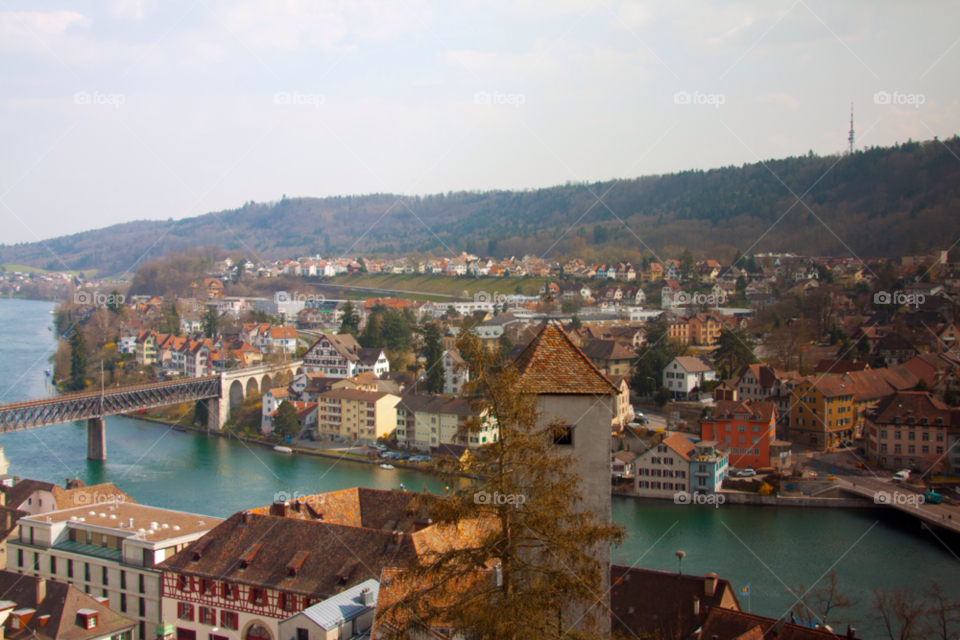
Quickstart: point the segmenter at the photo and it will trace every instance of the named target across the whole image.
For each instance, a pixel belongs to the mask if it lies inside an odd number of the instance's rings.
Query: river
[[[654,569],[677,570],[676,550],[685,550],[683,572],[698,574],[715,572],[738,588],[749,585],[751,597],[740,597],[743,608],[778,618],[793,604],[785,585],[812,584],[833,567],[846,594],[860,602],[841,618],[853,620],[861,637],[879,636],[879,627],[869,618],[872,589],[905,586],[920,591],[935,579],[955,595],[960,593],[960,541],[920,530],[918,522],[893,510],[779,508],[725,505],[718,507],[676,505],[668,502],[614,497],[613,517],[628,530],[625,543],[613,550],[614,562]],[[0,435],[12,474],[61,483],[76,476],[88,484],[111,481],[142,503],[223,517],[244,508],[268,504],[278,492],[314,493],[358,486],[391,489],[403,483],[408,489],[442,491],[441,483],[414,472],[306,456],[293,456],[219,437],[173,431],[156,424],[123,417],[106,418],[108,460],[104,463],[86,460],[86,431],[83,423],[64,424]],[[55,347],[53,335],[46,327],[51,324],[50,303],[2,298],[0,302],[0,402],[36,397],[47,393],[44,372]]]

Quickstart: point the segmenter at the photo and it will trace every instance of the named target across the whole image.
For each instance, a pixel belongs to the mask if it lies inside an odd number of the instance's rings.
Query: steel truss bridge
[[[168,405],[221,397],[221,375],[211,375],[202,377],[110,389],[103,391],[64,394],[48,398],[4,404],[0,404],[0,430],[6,432],[80,420],[100,419],[104,416],[113,415]]]

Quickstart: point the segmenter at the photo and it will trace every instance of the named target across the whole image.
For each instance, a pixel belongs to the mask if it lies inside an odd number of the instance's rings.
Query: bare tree
[[[891,590],[881,589],[873,591],[873,613],[874,619],[885,632],[889,640],[917,640],[927,637],[924,632],[926,608],[922,599],[911,589],[904,587],[897,587]]]
[[[793,608],[794,613],[797,617],[808,619],[813,615],[817,623],[826,624],[828,620],[835,621],[831,614],[854,606],[858,603],[842,592],[837,575],[835,570],[831,569],[816,585],[808,589],[802,583],[792,590],[798,596],[798,602]]]
[[[957,640],[960,636],[960,599],[951,600],[941,584],[933,581],[925,593],[928,604],[927,615],[927,623],[924,629],[923,636],[931,639],[935,638],[941,640]]]

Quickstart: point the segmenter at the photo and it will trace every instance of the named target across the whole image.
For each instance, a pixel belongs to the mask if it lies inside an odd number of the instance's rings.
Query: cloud
[[[620,6],[618,13],[619,19],[629,28],[641,27],[653,21],[653,11],[645,4],[637,2],[626,2]]]
[[[71,11],[56,11],[54,12],[0,12],[0,49],[23,52],[27,51],[34,52],[47,51],[53,42],[62,39],[67,31],[72,25],[87,26],[90,21],[81,14]]]
[[[112,0],[113,13],[119,17],[130,18],[137,21],[142,21],[145,16],[145,9],[143,0]]]
[[[425,76],[420,78],[412,83],[415,86],[433,86],[437,85],[442,84],[443,80],[443,76],[439,74],[437,75],[429,76]]]
[[[781,104],[791,109],[796,109],[800,106],[798,102],[792,95],[781,93],[772,93],[756,97],[756,101],[762,104]]]

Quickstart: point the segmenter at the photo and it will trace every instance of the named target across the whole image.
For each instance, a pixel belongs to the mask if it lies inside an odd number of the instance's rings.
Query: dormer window
[[[92,630],[97,628],[98,624],[98,613],[96,610],[88,609],[81,609],[77,611],[78,623],[81,627],[87,630]]]

